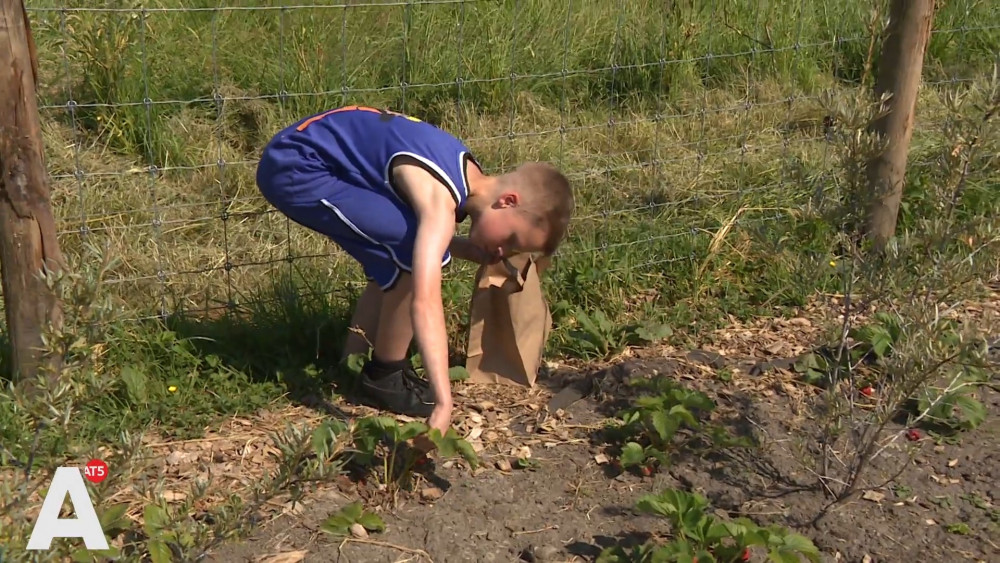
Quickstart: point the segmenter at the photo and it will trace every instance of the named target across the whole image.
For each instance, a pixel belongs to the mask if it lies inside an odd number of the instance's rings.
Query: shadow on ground
[[[347,336],[350,319],[360,294],[360,290],[344,290],[333,293],[297,284],[281,279],[249,300],[249,304],[230,308],[212,315],[173,315],[166,322],[167,328],[192,343],[202,357],[216,356],[227,366],[247,375],[252,382],[270,382],[279,384],[292,402],[341,418],[347,416],[333,404],[338,396],[355,403],[356,379],[340,362],[342,347]],[[465,356],[453,350],[449,352],[451,365],[464,364]],[[416,352],[416,342],[411,344],[411,354]]]
[[[247,305],[235,306],[214,314],[202,315],[174,315],[166,320],[166,327],[191,343],[201,356],[216,356],[223,364],[246,375],[252,382],[270,382],[279,384],[292,402],[320,410],[332,415],[342,414],[331,403],[336,394],[349,394],[352,390],[351,382],[339,365],[339,358],[352,311],[359,294],[345,291],[334,293],[305,291],[285,280],[278,280],[269,288],[252,297]]]

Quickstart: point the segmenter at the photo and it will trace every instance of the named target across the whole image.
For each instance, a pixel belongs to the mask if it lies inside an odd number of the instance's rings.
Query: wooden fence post
[[[8,332],[12,350],[12,366],[15,378],[30,381],[38,374],[42,359],[42,334],[47,324],[61,328],[62,314],[60,303],[40,275],[45,271],[59,271],[64,265],[56,234],[44,161],[39,114],[36,98],[37,63],[35,48],[23,0],[0,0],[0,271]]]
[[[892,0],[887,35],[882,47],[875,89],[876,96],[891,95],[882,110],[888,110],[882,117],[874,122],[872,128],[887,144],[883,152],[868,163],[867,176],[870,189],[866,234],[880,253],[895,233],[899,208],[901,202],[908,151],[912,134],[915,109],[922,71],[924,54],[930,37],[934,6],[934,0]]]

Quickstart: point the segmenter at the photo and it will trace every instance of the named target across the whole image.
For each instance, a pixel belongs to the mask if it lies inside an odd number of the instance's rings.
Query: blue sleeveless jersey
[[[337,173],[346,173],[361,181],[356,183],[398,199],[406,205],[406,199],[392,184],[390,166],[394,158],[406,154],[424,163],[448,189],[456,204],[456,221],[461,222],[467,217],[464,209],[469,193],[466,167],[469,162],[476,162],[469,149],[452,135],[435,126],[413,117],[390,111],[358,106],[348,106],[317,114],[294,123],[277,135],[287,142],[299,143],[313,152]]]

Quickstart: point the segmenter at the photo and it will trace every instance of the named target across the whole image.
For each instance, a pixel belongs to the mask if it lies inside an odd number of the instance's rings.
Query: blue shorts
[[[309,148],[298,143],[275,139],[263,152],[256,174],[256,182],[262,194],[269,203],[293,221],[328,237],[361,264],[367,278],[378,284],[384,292],[392,289],[403,272],[411,273],[418,222],[414,211],[399,199],[373,189],[360,177],[333,163],[325,162]],[[446,251],[442,259],[442,267],[451,262],[450,252]]]

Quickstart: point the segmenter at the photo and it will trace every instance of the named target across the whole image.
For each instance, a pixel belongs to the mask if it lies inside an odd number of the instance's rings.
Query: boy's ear
[[[498,205],[502,208],[513,207],[518,207],[520,198],[518,193],[514,192],[503,192],[499,197],[497,201]]]

